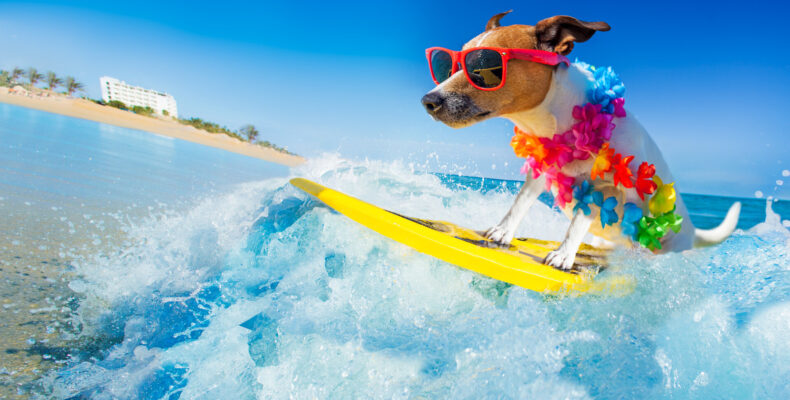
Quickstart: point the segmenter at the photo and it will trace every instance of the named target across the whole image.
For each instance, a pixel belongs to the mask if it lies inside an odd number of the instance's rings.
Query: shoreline
[[[306,162],[303,157],[282,153],[273,149],[262,147],[232,138],[223,134],[213,134],[175,121],[135,114],[131,112],[97,104],[83,99],[73,99],[58,95],[47,97],[29,97],[22,95],[8,94],[8,88],[2,87],[0,91],[0,102],[14,105],[91,121],[158,134],[228,151],[290,167],[296,166]]]

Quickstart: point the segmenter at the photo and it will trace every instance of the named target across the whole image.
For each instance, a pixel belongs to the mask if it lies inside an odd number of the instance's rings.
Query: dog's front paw
[[[511,232],[501,226],[497,225],[488,229],[484,234],[484,237],[502,245],[509,245],[514,237],[514,232]]]
[[[564,246],[560,246],[557,250],[551,251],[547,256],[544,261],[545,264],[548,265],[565,270],[568,270],[572,268],[575,260],[576,252],[570,252],[565,249]]]

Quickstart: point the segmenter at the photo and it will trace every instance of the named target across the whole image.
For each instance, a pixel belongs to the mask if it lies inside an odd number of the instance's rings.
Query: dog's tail
[[[734,230],[738,222],[741,208],[741,202],[735,202],[729,209],[723,222],[715,228],[709,230],[695,229],[694,247],[702,247],[717,244],[725,240]]]

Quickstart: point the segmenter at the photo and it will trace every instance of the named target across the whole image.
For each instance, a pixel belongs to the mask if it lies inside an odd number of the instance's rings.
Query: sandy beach
[[[305,162],[303,157],[286,154],[272,149],[255,145],[232,138],[222,134],[212,134],[175,121],[139,115],[131,112],[100,105],[84,99],[72,99],[58,95],[48,97],[28,96],[16,94],[9,94],[8,88],[0,87],[0,102],[108,124],[128,128],[141,130],[184,140],[288,166],[295,166]]]

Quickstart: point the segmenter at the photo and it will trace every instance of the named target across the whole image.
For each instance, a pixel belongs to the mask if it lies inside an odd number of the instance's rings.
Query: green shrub
[[[128,108],[125,103],[122,102],[117,100],[112,100],[107,103],[108,107],[109,106],[124,110],[128,110]]]
[[[1,71],[0,74],[0,86],[5,87],[10,86],[11,84],[11,74],[7,71]]]
[[[251,124],[248,124],[241,127],[238,132],[241,136],[246,137],[249,142],[254,142],[260,133],[255,126]]]
[[[289,151],[285,148],[280,147],[268,141],[264,140],[256,143],[257,145],[275,150],[279,152],[291,155],[298,155]]]
[[[183,124],[192,126],[198,129],[211,133],[220,133],[242,141],[248,141],[247,138],[243,137],[238,133],[231,131],[227,127],[221,126],[219,124],[193,117],[188,119],[178,119],[179,122]],[[259,144],[287,154],[293,154],[284,149],[274,145],[266,141],[267,145]],[[249,135],[249,132],[242,131],[242,134]],[[257,130],[256,128],[253,137],[257,136]]]
[[[154,111],[151,107],[147,106],[145,107],[137,106],[133,106],[131,110],[133,112],[137,114],[148,116],[149,116],[153,115]]]

